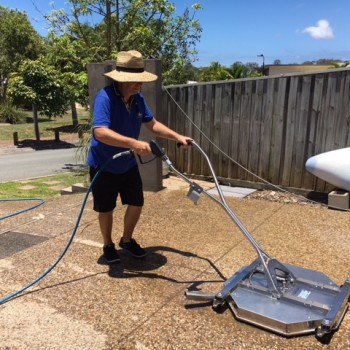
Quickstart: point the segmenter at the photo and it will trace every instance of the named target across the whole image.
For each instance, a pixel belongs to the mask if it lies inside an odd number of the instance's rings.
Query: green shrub
[[[84,161],[86,161],[90,149],[90,145],[92,137],[92,130],[91,128],[93,119],[92,115],[89,115],[89,117],[87,121],[87,124],[81,124],[78,128],[78,132],[82,132],[83,136],[80,140],[79,148],[80,152],[80,155]]]
[[[17,109],[13,106],[9,104],[4,104],[0,106],[0,122],[4,123],[17,124],[25,123],[26,117],[25,113],[22,112]]]

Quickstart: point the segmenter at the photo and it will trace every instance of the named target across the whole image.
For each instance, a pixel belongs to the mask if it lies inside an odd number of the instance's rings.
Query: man
[[[91,181],[100,168],[107,163],[106,167],[101,171],[93,186],[92,190],[94,201],[94,209],[98,214],[99,223],[104,243],[103,251],[106,262],[111,263],[121,261],[112,238],[113,214],[119,194],[123,205],[127,205],[124,220],[123,234],[118,245],[135,257],[141,258],[145,256],[146,252],[132,237],[135,228],[140,216],[144,202],[142,183],[136,160],[134,155],[127,155],[108,162],[115,154],[130,149],[140,156],[148,155],[152,153],[148,142],[138,140],[142,123],[154,134],[160,137],[174,140],[186,147],[190,138],[177,133],[155,119],[148,107],[140,91],[143,83],[155,81],[158,76],[144,70],[144,62],[141,54],[136,50],[120,52],[117,57],[116,69],[104,74],[114,80],[112,84],[99,91],[95,98],[94,107],[93,132],[88,159]]]

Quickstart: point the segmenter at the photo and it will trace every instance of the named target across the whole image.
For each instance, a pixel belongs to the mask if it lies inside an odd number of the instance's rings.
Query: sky
[[[214,61],[224,66],[228,66],[238,61],[244,63],[252,62],[268,65],[278,59],[283,64],[302,63],[306,61],[316,61],[324,58],[329,59],[350,60],[350,0],[344,0],[248,0],[169,0],[176,6],[177,14],[181,14],[186,7],[190,7],[195,3],[202,3],[202,9],[197,13],[196,17],[200,22],[203,29],[201,40],[196,46],[198,53],[195,66],[208,66]],[[42,35],[47,35],[47,26],[43,20],[42,13],[48,14],[52,8],[52,2],[57,10],[66,6],[66,0],[0,0],[0,5],[26,12],[34,28]]]

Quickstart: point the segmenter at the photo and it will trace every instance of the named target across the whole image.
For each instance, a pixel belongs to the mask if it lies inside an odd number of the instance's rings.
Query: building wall
[[[268,65],[270,66],[266,66],[265,73],[265,74],[269,76],[285,74],[294,73],[310,72],[323,71],[334,68],[333,66],[329,65]]]

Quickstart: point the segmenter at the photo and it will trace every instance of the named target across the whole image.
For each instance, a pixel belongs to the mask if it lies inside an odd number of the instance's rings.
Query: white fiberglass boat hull
[[[345,190],[350,191],[350,147],[336,150],[323,153],[312,157],[308,159],[305,165],[307,171],[325,181],[341,189]]]

